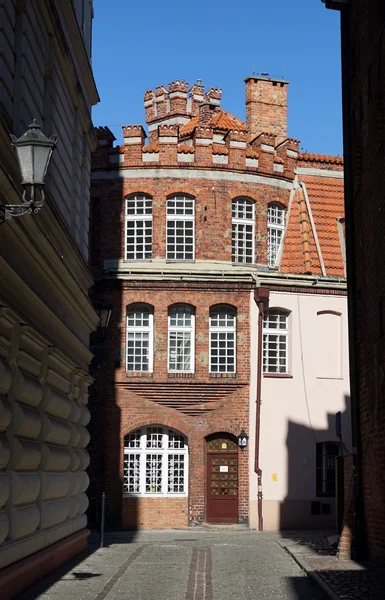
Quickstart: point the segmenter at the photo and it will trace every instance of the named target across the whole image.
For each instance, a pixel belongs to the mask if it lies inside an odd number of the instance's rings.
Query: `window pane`
[[[137,196],[126,200],[126,247],[125,260],[143,260],[152,258],[152,200],[148,198]]]
[[[168,492],[173,493],[184,493],[185,468],[184,470],[185,459],[184,455],[174,454],[168,455]]]
[[[170,353],[169,360],[169,369],[172,371],[189,371],[191,368],[191,332],[183,332],[171,331],[169,339],[169,349]]]
[[[148,493],[161,493],[162,489],[162,454],[146,454],[146,460],[145,491]]]
[[[140,454],[124,454],[123,484],[123,491],[130,493],[140,493]]]
[[[275,267],[282,242],[285,224],[285,209],[280,205],[275,203],[268,206],[268,212],[268,252],[268,266],[272,268]]]
[[[163,429],[159,427],[148,427],[146,431],[146,448],[157,448],[159,449],[163,447]]]

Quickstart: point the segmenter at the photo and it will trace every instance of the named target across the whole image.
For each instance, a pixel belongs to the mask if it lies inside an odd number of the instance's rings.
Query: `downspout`
[[[263,347],[263,318],[264,312],[268,304],[269,292],[267,288],[260,287],[255,290],[254,298],[259,310],[258,321],[258,333],[257,356],[257,370],[256,393],[256,410],[255,433],[255,446],[254,471],[257,475],[258,481],[258,531],[263,531],[263,501],[262,486],[262,471],[259,460],[260,436],[261,395],[262,373]]]

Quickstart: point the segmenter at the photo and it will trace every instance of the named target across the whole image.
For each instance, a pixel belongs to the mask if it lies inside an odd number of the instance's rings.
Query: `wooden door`
[[[237,447],[236,442],[232,441],[228,439],[224,441],[222,437],[216,445],[218,449],[210,452],[210,442],[207,457],[207,521],[210,523],[238,523],[238,450],[234,452]],[[222,453],[220,450],[226,445],[226,449]]]

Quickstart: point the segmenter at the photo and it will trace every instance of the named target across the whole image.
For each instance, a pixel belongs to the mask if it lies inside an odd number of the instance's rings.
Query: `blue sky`
[[[94,0],[93,45],[93,67],[101,101],[93,110],[94,125],[107,125],[121,142],[121,124],[144,123],[143,92],[179,78],[193,84],[199,77],[207,88],[218,87],[223,89],[222,107],[240,118],[245,119],[244,78],[252,74],[266,72],[277,78],[283,77],[289,81],[288,135],[300,140],[303,151],[342,155],[340,51],[339,12],[327,10],[321,0],[224,0],[217,2],[198,0],[188,3],[172,0],[161,2],[157,0]]]

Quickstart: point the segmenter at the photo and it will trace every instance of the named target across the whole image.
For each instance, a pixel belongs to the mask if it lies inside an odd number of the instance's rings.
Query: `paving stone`
[[[246,530],[230,529],[186,529],[178,530],[140,532],[136,535],[115,534],[106,536],[106,547],[75,559],[22,594],[17,600],[101,600],[221,600],[229,598],[234,600],[323,600],[325,596],[276,541],[277,535]]]

